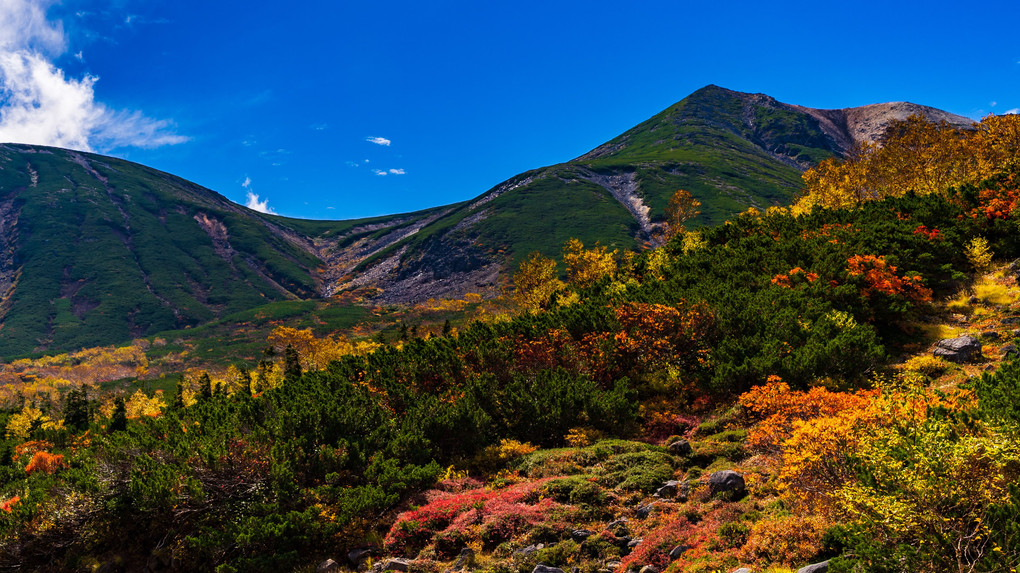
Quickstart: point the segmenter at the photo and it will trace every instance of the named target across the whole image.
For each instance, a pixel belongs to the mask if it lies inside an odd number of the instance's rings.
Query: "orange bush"
[[[798,422],[822,416],[831,416],[843,411],[865,409],[877,394],[878,390],[860,391],[853,394],[830,391],[822,387],[816,387],[806,392],[794,391],[777,376],[770,376],[765,385],[756,386],[739,397],[739,404],[747,409],[751,417],[759,421],[749,433],[747,440],[749,446],[769,452],[778,452],[782,443],[792,435],[794,425]]]
[[[677,307],[657,304],[628,303],[616,309],[616,314],[623,330],[615,335],[617,349],[622,355],[637,359],[641,363],[655,367],[668,364],[681,368],[693,368],[707,364],[710,350],[707,339],[714,325],[714,317],[705,303],[689,305],[681,301]]]
[[[67,467],[62,454],[52,454],[42,451],[37,451],[25,469],[27,474],[31,474],[37,471],[41,471],[47,474],[52,474],[59,470]]]
[[[898,267],[887,264],[884,257],[871,255],[855,255],[848,260],[847,273],[854,277],[863,275],[866,285],[861,291],[864,296],[869,297],[876,293],[882,293],[888,295],[899,295],[917,302],[931,301],[932,291],[923,286],[921,277],[900,277],[895,274]]]
[[[20,496],[15,496],[11,498],[0,503],[0,510],[11,514],[13,506],[20,502]]]

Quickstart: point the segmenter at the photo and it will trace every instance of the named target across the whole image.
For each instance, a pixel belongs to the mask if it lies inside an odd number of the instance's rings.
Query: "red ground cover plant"
[[[463,540],[479,535],[488,543],[498,543],[524,533],[533,526],[556,517],[557,511],[569,508],[541,495],[543,486],[554,478],[544,478],[537,480],[524,482],[499,490],[476,489],[453,493],[433,490],[427,494],[428,504],[400,514],[384,540],[387,550],[408,553],[416,552],[434,540],[453,539]]]

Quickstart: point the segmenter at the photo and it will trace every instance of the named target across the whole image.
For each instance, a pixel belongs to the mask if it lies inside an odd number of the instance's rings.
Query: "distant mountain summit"
[[[706,86],[630,130],[571,161],[522,173],[465,202],[409,214],[340,222],[296,220],[253,212],[214,192],[168,174],[119,159],[53,148],[11,144],[0,146],[0,356],[113,343],[191,325],[276,300],[324,297],[355,290],[380,302],[414,302],[475,292],[492,293],[502,285],[508,271],[532,250],[555,256],[569,237],[626,250],[642,245],[662,221],[665,207],[674,190],[686,188],[703,203],[699,224],[716,224],[752,206],[786,205],[801,187],[801,172],[823,159],[844,154],[858,142],[875,140],[891,122],[914,114],[965,126],[972,121],[932,108],[906,103],[890,103],[838,110],[820,110],[782,103],[768,96]]]

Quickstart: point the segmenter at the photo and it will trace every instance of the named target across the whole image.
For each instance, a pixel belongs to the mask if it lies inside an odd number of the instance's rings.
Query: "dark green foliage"
[[[69,429],[76,432],[80,432],[87,429],[91,420],[92,408],[87,396],[87,388],[84,386],[70,391],[64,397],[63,415],[65,426]]]
[[[284,372],[285,380],[290,382],[298,380],[302,374],[300,360],[297,352],[292,345],[288,345],[285,349],[284,358]]]
[[[972,379],[969,385],[977,395],[982,413],[991,420],[1009,425],[1016,431],[1020,432],[1020,383],[1020,361],[1014,359],[1004,365],[993,374],[985,373],[979,378]]]
[[[126,403],[123,397],[119,396],[115,400],[115,406],[108,429],[112,432],[123,431],[127,429],[127,424]]]

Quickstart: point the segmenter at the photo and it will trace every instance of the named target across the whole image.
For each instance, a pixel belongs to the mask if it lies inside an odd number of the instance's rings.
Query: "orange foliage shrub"
[[[861,291],[864,296],[869,297],[875,293],[882,293],[888,295],[899,295],[916,302],[922,302],[931,301],[932,291],[923,286],[921,277],[900,277],[895,274],[898,267],[887,264],[884,257],[871,255],[855,255],[848,260],[847,273],[854,277],[863,275],[866,285]]]
[[[11,513],[14,505],[18,504],[20,501],[20,496],[15,496],[11,498],[0,503],[0,511]]]
[[[40,451],[47,451],[54,446],[51,442],[44,440],[33,440],[22,443],[16,446],[13,458],[14,461],[18,462],[27,457],[29,458]]]
[[[822,547],[822,538],[828,526],[826,520],[820,516],[788,516],[775,519],[765,519],[754,524],[743,550],[745,559],[769,565],[782,564],[790,565],[804,563],[818,555]]]
[[[989,188],[979,190],[977,198],[978,206],[971,210],[970,216],[975,219],[982,217],[988,219],[1011,218],[1013,214],[1020,205],[1020,190],[1014,180],[1014,176],[1010,175],[1007,180]]]
[[[52,474],[59,470],[67,467],[62,454],[53,454],[43,451],[37,451],[25,469],[27,474],[31,474],[37,471],[41,471],[47,474]]]
[[[801,267],[795,267],[785,274],[778,274],[770,281],[775,284],[784,288],[792,288],[795,282],[803,282],[798,279],[803,279],[810,283],[816,281],[819,277],[816,273],[804,271]]]
[[[616,314],[622,328],[615,336],[616,348],[623,355],[650,366],[672,365],[681,369],[694,368],[707,364],[710,348],[707,340],[714,326],[714,317],[706,304],[702,303],[691,305],[681,302],[679,308],[660,304],[628,303],[616,309]]]
[[[851,394],[830,391],[822,387],[816,387],[806,392],[794,391],[777,376],[770,376],[765,385],[756,386],[739,397],[739,404],[748,410],[753,419],[760,420],[748,434],[747,442],[750,447],[773,453],[780,451],[780,447],[792,434],[795,424],[812,418],[832,416],[846,410],[858,410],[866,408],[878,393],[877,390],[861,391]]]

